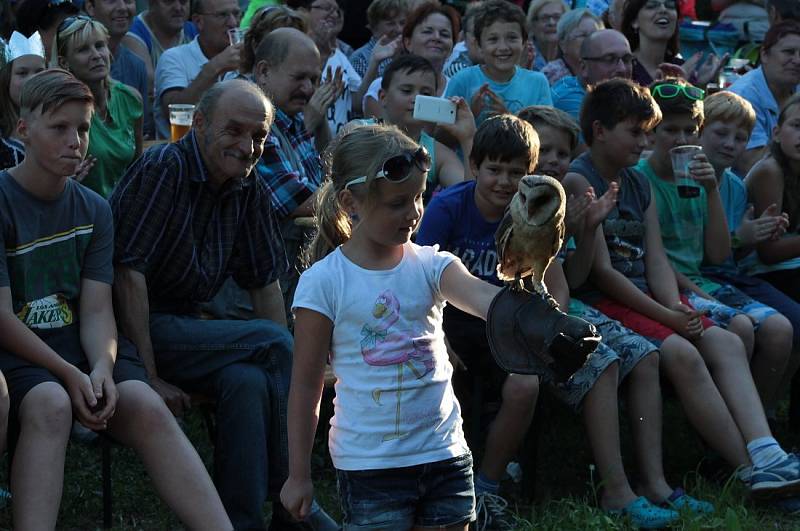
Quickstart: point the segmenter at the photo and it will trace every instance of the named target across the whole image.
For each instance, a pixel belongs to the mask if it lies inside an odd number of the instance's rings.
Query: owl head
[[[526,175],[519,181],[518,190],[511,202],[511,212],[515,222],[536,226],[541,226],[560,222],[564,217],[566,202],[566,198],[564,190],[560,183],[554,178],[543,175]]]

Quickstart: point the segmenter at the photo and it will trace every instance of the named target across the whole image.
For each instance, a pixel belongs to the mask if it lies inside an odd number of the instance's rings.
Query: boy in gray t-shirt
[[[5,251],[0,258],[0,369],[7,376],[11,416],[19,434],[11,477],[14,528],[55,528],[62,489],[65,452],[73,416],[87,428],[106,431],[117,440],[134,448],[141,456],[159,492],[188,527],[231,528],[230,523],[203,464],[160,397],[149,387],[142,364],[132,343],[117,337],[111,298],[113,242],[113,224],[109,205],[98,195],[70,178],[86,154],[94,98],[88,87],[63,70],[53,69],[32,76],[24,85],[21,97],[21,116],[16,133],[26,146],[26,159],[16,167],[0,173],[0,238]]]

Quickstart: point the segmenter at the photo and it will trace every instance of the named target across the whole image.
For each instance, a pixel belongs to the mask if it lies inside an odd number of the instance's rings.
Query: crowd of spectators
[[[515,529],[514,518],[498,491],[508,465],[516,459],[543,386],[582,417],[602,484],[599,508],[647,529],[668,526],[683,512],[713,513],[713,505],[667,483],[662,466],[661,381],[672,385],[691,425],[749,489],[789,514],[800,514],[800,458],[784,451],[772,432],[800,361],[800,11],[795,0],[562,0],[441,2],[434,0],[72,0],[13,0],[0,6],[0,238],[6,250],[0,265],[0,444],[14,449],[9,480],[15,528],[56,528],[69,433],[102,430],[138,452],[161,497],[187,527],[265,529],[264,502],[272,502],[270,529],[338,529],[312,495],[307,436],[318,421],[322,364],[308,360],[315,348],[330,365],[337,395],[330,440],[346,528],[374,528],[377,515],[410,511],[404,523],[461,528],[476,518],[481,529]],[[548,373],[509,376],[491,363],[482,321],[484,284],[499,286],[495,234],[524,174],[552,176],[566,189],[565,243],[543,280],[560,308],[597,326],[603,343],[565,384]],[[405,290],[407,282],[394,275],[377,282],[371,261],[401,248],[413,253],[424,275],[427,333],[411,330],[414,354],[386,361],[373,351],[399,334],[385,329],[392,297],[375,304],[371,315],[385,325],[354,324],[353,306],[370,303],[372,285]],[[681,54],[680,21],[701,12],[734,16],[739,2],[754,6],[767,25],[754,62],[729,67],[729,54]],[[458,463],[463,485],[446,523],[441,503],[416,493],[395,512],[382,497],[352,505],[380,483],[364,474],[383,458],[391,479],[405,466]],[[450,382],[453,366],[485,373],[487,395],[500,404],[473,469]],[[214,482],[176,421],[198,396],[211,399],[215,407]],[[640,482],[630,483],[621,459],[618,394],[624,385]],[[414,113],[418,96],[439,97],[452,105],[452,124],[422,120]],[[401,415],[401,404],[430,391],[443,388],[440,410]],[[170,105],[194,105],[191,129],[181,138],[170,131]],[[698,145],[686,168],[673,167],[672,149]],[[800,399],[790,403],[788,424],[800,430]],[[385,225],[404,216],[403,235],[388,237]],[[386,413],[383,393],[396,395],[396,410]],[[358,378],[389,378],[372,390]],[[462,296],[454,286],[472,286],[477,291]],[[453,495],[456,482],[433,491]],[[437,418],[432,438],[419,436]],[[448,370],[435,368],[443,352]],[[451,258],[465,267],[452,274]],[[456,386],[462,404],[471,399]]]

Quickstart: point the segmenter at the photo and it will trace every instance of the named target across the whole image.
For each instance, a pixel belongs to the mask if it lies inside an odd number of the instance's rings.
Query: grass
[[[535,499],[531,504],[521,485],[508,482],[502,486],[518,518],[520,530],[542,530],[631,529],[625,522],[610,518],[597,508],[595,498],[600,487],[591,468],[591,460],[579,419],[567,410],[551,403],[547,409],[549,413],[540,421],[539,447],[532,447],[529,440],[525,451],[538,453],[536,474],[526,471],[528,481],[534,485]],[[687,424],[678,406],[672,401],[665,406],[665,434],[664,449],[667,477],[673,486],[682,485],[694,496],[710,501],[718,507],[716,514],[705,517],[684,516],[676,529],[691,531],[718,529],[734,531],[799,529],[797,520],[749,501],[743,488],[735,481],[710,481],[698,472],[703,456],[702,445]],[[176,529],[181,524],[156,495],[141,463],[129,448],[114,447],[113,454],[114,529],[123,530]],[[63,495],[58,529],[99,529],[102,525],[102,506],[100,456],[99,448],[72,442],[68,449]],[[313,463],[318,500],[334,517],[340,517],[335,488],[335,478],[321,433],[316,442]],[[184,428],[206,463],[210,468],[212,448],[200,414],[193,411],[184,421]],[[779,431],[778,437],[788,450],[800,442],[800,435]],[[10,508],[0,509],[0,529],[11,529]],[[631,455],[629,437],[623,421],[623,451],[626,457]],[[3,462],[0,472],[0,484],[7,485],[7,464]],[[631,471],[631,479],[635,484],[635,472],[631,463],[626,462],[627,470]]]

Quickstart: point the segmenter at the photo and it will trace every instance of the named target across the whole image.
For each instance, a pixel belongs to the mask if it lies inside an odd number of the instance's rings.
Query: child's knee
[[[746,348],[749,353],[751,351],[755,340],[754,337],[754,328],[751,320],[746,314],[738,314],[729,322],[728,331],[738,336]]]
[[[776,313],[766,318],[761,324],[758,331],[759,341],[766,340],[773,344],[776,343],[786,344],[790,349],[794,333],[793,325],[784,315]]]
[[[644,378],[650,380],[657,380],[659,376],[659,367],[660,359],[658,351],[653,351],[643,357],[632,370],[630,373],[640,379]]]
[[[20,405],[20,422],[23,431],[32,430],[54,436],[68,434],[72,423],[72,409],[70,397],[62,386],[53,382],[45,382],[31,389],[23,399]]]
[[[673,382],[678,376],[681,380],[690,379],[694,379],[701,375],[707,374],[707,367],[703,358],[697,349],[692,343],[677,335],[674,335],[667,338],[667,340],[663,343],[660,358],[661,364]]]
[[[117,385],[120,395],[115,420],[134,424],[138,432],[144,434],[161,433],[172,426],[174,422],[174,418],[164,402],[147,384],[137,381],[129,381]]]
[[[513,404],[523,407],[534,408],[538,396],[539,388],[539,377],[535,375],[526,375],[512,374],[507,377],[502,392],[504,403]]]

